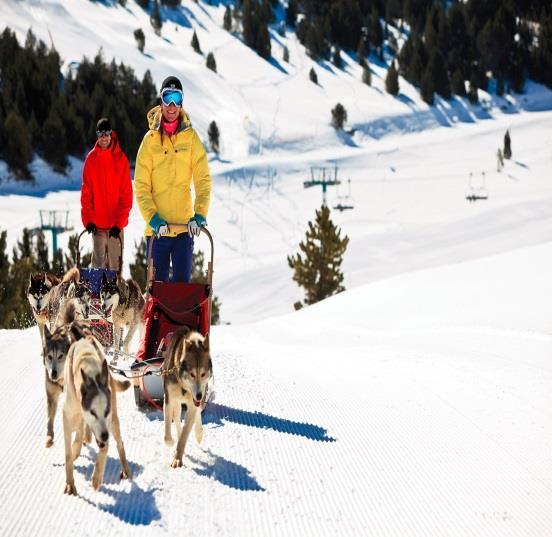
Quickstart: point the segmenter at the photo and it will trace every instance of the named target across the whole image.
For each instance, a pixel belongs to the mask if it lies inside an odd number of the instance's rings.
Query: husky
[[[43,362],[45,370],[46,403],[47,415],[47,421],[46,446],[48,448],[52,446],[54,442],[54,435],[53,426],[58,404],[59,397],[63,391],[65,362],[71,344],[89,333],[87,327],[77,322],[73,322],[72,324],[59,326],[51,333],[47,323],[44,328]]]
[[[67,299],[71,300],[72,304],[73,312],[76,318],[85,319],[89,319],[92,295],[89,283],[86,281],[81,281],[76,277],[69,285],[65,295]]]
[[[116,380],[109,372],[108,365],[100,344],[94,336],[88,335],[71,345],[65,365],[65,398],[63,410],[66,479],[65,494],[76,495],[73,464],[80,454],[86,425],[90,429],[97,443],[99,450],[92,478],[92,485],[97,491],[102,484],[110,435],[115,438],[121,464],[120,479],[130,478],[131,476],[120,431],[120,425],[117,410],[117,400],[116,393],[125,390],[130,386],[130,382]],[[72,433],[77,433],[72,443]]]
[[[123,344],[123,352],[128,356],[130,343],[137,329],[138,329],[141,337],[144,325],[144,317],[145,301],[138,284],[133,278],[126,280],[118,276],[109,279],[105,273],[102,276],[100,291],[100,301],[103,313],[107,317],[111,316],[114,326],[114,350],[116,355],[119,352],[121,341],[123,326],[128,328]]]
[[[50,330],[56,323],[56,319],[59,312],[62,307],[68,288],[71,282],[78,278],[79,273],[78,269],[69,269],[61,280],[54,275],[49,273],[40,272],[31,274],[27,294],[27,298],[31,306],[33,314],[39,328],[42,346],[45,344],[44,332],[44,328],[48,323]]]
[[[212,361],[210,355],[208,335],[204,337],[199,333],[184,327],[174,332],[168,348],[165,352],[163,366],[164,374],[164,421],[165,431],[164,438],[166,445],[171,446],[173,442],[171,431],[173,420],[175,424],[178,439],[171,466],[173,468],[181,467],[183,454],[191,428],[195,425],[194,430],[197,443],[202,443],[203,433],[201,411],[205,404],[207,392],[207,385],[212,375]],[[180,421],[182,405],[186,408],[184,424],[182,429]]]

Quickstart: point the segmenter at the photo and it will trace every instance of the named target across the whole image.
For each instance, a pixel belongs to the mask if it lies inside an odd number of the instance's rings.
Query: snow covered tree
[[[368,64],[366,63],[364,67],[363,66],[362,77],[362,82],[370,86],[371,84],[371,72]]]
[[[390,66],[387,72],[385,83],[386,89],[387,92],[394,96],[398,96],[399,90],[398,73],[395,66],[395,62],[393,61]]]
[[[334,51],[333,55],[332,60],[333,65],[339,69],[343,68],[342,67],[342,59],[340,53],[340,49],[338,46],[334,47]]]
[[[211,70],[216,73],[217,71],[217,67],[215,58],[213,53],[209,51],[206,61],[206,66]]]
[[[509,130],[507,130],[504,137],[504,144],[503,155],[505,159],[510,159],[512,156],[511,143],[511,139],[509,134]]]
[[[330,210],[324,204],[316,213],[315,223],[309,221],[305,240],[298,245],[301,252],[287,258],[289,267],[294,271],[293,279],[299,286],[304,288],[305,293],[304,304],[299,302],[294,305],[297,310],[304,305],[312,304],[345,290],[341,268],[343,257],[349,241],[348,237],[341,238],[341,231],[333,222],[330,217]]]
[[[339,130],[343,130],[344,124],[347,120],[347,111],[341,103],[339,103],[331,110],[332,118],[332,125],[335,129]]]
[[[150,17],[150,22],[153,28],[156,35],[160,35],[163,23],[162,22],[160,14],[159,7],[157,0],[154,0],[152,11]]]
[[[364,67],[366,63],[366,53],[367,55],[366,41],[364,37],[362,36],[359,41],[357,49],[357,60],[358,64]]]
[[[226,6],[224,16],[223,23],[223,27],[226,31],[230,32],[232,29],[232,15],[231,11],[230,6]]]
[[[287,63],[289,63],[289,50],[287,46],[284,46],[283,53],[283,61]]]
[[[315,68],[311,68],[311,69],[309,72],[309,77],[310,81],[316,84],[318,84],[318,78],[315,70],[313,69]]]
[[[209,142],[212,149],[216,154],[219,154],[220,148],[220,133],[217,125],[215,121],[212,121],[209,126],[208,131]]]
[[[196,32],[194,30],[191,42],[191,45],[195,52],[199,54],[203,54],[202,53],[200,45]]]
[[[145,36],[143,31],[140,27],[134,31],[134,35],[137,45],[137,46],[141,53],[145,52],[144,51],[145,45]]]

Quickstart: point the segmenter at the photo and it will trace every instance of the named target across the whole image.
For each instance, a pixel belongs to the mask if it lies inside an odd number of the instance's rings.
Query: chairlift
[[[476,187],[473,183],[473,175],[471,171],[469,175],[468,188],[465,197],[470,203],[480,200],[484,200],[488,199],[489,195],[486,186],[486,176],[484,170],[481,175],[482,177],[480,185]]]
[[[333,206],[333,209],[342,212],[345,210],[354,209],[354,203],[353,199],[351,195],[351,181],[352,180],[348,179],[348,193],[345,195],[339,195],[339,186],[337,186],[337,195],[336,193],[337,200],[337,204]]]

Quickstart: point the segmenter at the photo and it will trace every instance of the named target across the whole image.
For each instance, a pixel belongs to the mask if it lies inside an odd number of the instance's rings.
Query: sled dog
[[[138,284],[133,278],[126,280],[117,276],[110,279],[104,272],[102,279],[100,289],[100,301],[103,313],[107,317],[111,316],[114,326],[114,347],[115,353],[119,352],[123,327],[127,327],[127,332],[123,344],[123,352],[128,356],[130,343],[137,329],[139,330],[140,336],[143,330],[145,302]]]
[[[41,272],[31,274],[27,294],[27,298],[29,302],[40,333],[43,347],[45,342],[44,335],[44,328],[48,323],[50,330],[56,323],[56,319],[62,306],[68,289],[71,282],[78,279],[79,273],[78,269],[73,268],[68,271],[61,280],[52,274]]]
[[[164,421],[165,431],[164,440],[167,445],[173,445],[171,430],[174,420],[177,434],[177,444],[171,467],[176,468],[182,466],[182,458],[191,428],[195,425],[194,429],[197,442],[201,443],[203,434],[201,410],[205,403],[208,382],[212,375],[212,361],[210,355],[208,335],[204,337],[199,333],[184,327],[174,332],[168,348],[165,352],[163,367],[165,372],[164,381]],[[182,404],[187,405],[183,429],[180,423]]]
[[[66,483],[64,493],[76,496],[73,462],[80,454],[86,425],[89,427],[96,440],[99,450],[92,478],[92,486],[97,490],[102,485],[110,434],[115,438],[121,464],[120,479],[130,478],[131,476],[120,431],[120,425],[117,410],[117,392],[126,390],[131,382],[115,380],[109,372],[108,365],[100,344],[93,336],[88,335],[72,344],[69,350],[65,366],[65,398],[63,410],[65,453]],[[76,434],[72,443],[72,433]]]
[[[74,314],[76,318],[85,319],[89,319],[91,299],[92,299],[90,287],[88,281],[80,281],[78,277],[70,283],[66,293],[66,298],[72,301]]]
[[[63,390],[65,365],[67,354],[72,343],[90,333],[85,326],[76,322],[70,325],[63,325],[59,326],[51,333],[48,324],[44,325],[44,332],[43,361],[45,372],[46,404],[47,418],[46,448],[53,446],[54,438],[53,426],[59,398]]]

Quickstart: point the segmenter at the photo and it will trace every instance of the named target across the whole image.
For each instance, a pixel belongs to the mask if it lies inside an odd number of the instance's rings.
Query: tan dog
[[[122,382],[113,378],[108,369],[108,365],[100,344],[93,336],[89,335],[71,345],[65,365],[65,400],[63,410],[64,438],[65,442],[66,494],[76,494],[73,463],[80,453],[82,447],[85,425],[89,427],[98,444],[99,450],[92,478],[92,486],[97,490],[102,485],[110,434],[115,438],[121,464],[120,479],[130,478],[131,474],[120,432],[120,425],[117,410],[116,392],[126,390],[131,384],[127,381]],[[72,433],[76,433],[73,443],[71,445]]]
[[[51,333],[47,323],[44,327],[43,362],[45,370],[45,378],[47,413],[47,426],[46,447],[48,448],[52,446],[54,442],[54,435],[53,426],[58,404],[59,397],[63,391],[64,381],[64,374],[66,358],[70,347],[72,343],[90,333],[86,326],[77,322],[69,324],[60,325]]]
[[[176,468],[182,466],[182,459],[189,434],[194,423],[196,442],[201,443],[203,436],[201,410],[204,406],[207,393],[207,385],[212,375],[212,363],[209,350],[209,342],[208,335],[204,337],[199,333],[184,327],[174,332],[169,348],[165,353],[163,368],[166,372],[164,379],[164,408],[165,442],[168,446],[173,444],[171,428],[173,420],[176,428],[178,440],[171,467]],[[180,424],[182,404],[186,405],[185,419],[183,429]]]

